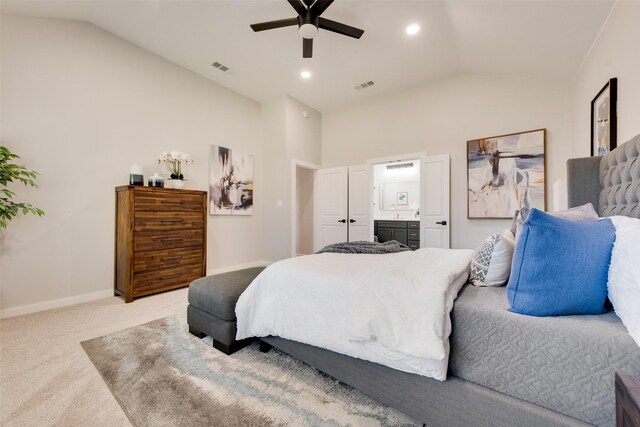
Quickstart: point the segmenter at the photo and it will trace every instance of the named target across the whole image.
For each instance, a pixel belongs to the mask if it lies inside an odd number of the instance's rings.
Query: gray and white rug
[[[211,347],[211,339],[200,340],[188,333],[186,324],[172,316],[81,343],[83,347],[131,421],[136,426],[175,426],[179,425],[238,426],[414,426],[418,424],[400,412],[380,404],[357,391],[274,349],[267,353],[260,353],[256,343],[230,356],[225,355]]]

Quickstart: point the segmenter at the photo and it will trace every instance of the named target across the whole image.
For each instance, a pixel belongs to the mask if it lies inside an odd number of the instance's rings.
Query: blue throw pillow
[[[507,290],[507,296],[511,312],[536,316],[547,316],[581,314],[600,314],[606,311],[605,304],[607,296],[607,277],[615,235],[615,229],[610,219],[595,221],[577,221],[558,218],[533,208],[523,226],[523,230],[516,243]]]

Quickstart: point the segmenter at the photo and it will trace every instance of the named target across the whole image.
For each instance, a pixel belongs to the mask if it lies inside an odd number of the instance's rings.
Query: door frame
[[[297,253],[296,249],[297,243],[296,235],[298,223],[297,212],[297,167],[313,171],[314,175],[314,196],[315,194],[315,183],[317,171],[322,168],[318,165],[308,162],[296,159],[292,159],[291,183],[292,181],[291,190],[292,188],[291,198],[292,201],[291,206],[291,236],[290,249],[291,257],[296,257]],[[314,227],[313,234],[315,237],[315,206],[314,209]]]
[[[427,152],[417,152],[419,153],[397,155],[366,160],[366,164],[368,165],[370,173],[370,200],[374,201],[374,166],[380,164],[413,160],[420,160],[420,186],[421,204],[423,203],[422,199],[423,191],[423,173],[424,173],[422,165],[427,161]],[[374,217],[373,202],[370,205],[370,240],[374,241]],[[421,248],[423,243],[422,228],[421,226],[421,237],[420,242]]]

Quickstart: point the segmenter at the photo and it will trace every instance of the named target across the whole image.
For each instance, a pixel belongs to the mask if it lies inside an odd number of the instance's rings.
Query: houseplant
[[[163,152],[158,160],[158,163],[164,163],[169,172],[173,188],[182,188],[185,180],[183,173],[183,167],[195,163],[189,154],[174,150],[167,152]]]
[[[13,162],[21,157],[11,152],[7,147],[0,146],[0,229],[6,229],[8,222],[20,213],[25,214],[32,214],[40,216],[44,215],[44,211],[27,203],[12,201],[15,194],[7,188],[8,184],[14,182],[18,182],[31,187],[37,187],[35,180],[39,176],[37,172],[28,170],[24,165],[19,165]]]

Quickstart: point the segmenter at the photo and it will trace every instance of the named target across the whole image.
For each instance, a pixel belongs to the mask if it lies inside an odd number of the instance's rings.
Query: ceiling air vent
[[[365,89],[376,84],[375,83],[374,81],[368,81],[354,86],[354,89],[357,90]]]
[[[229,67],[226,66],[216,61],[212,63],[212,66],[218,69],[223,72],[225,72],[229,70]]]

